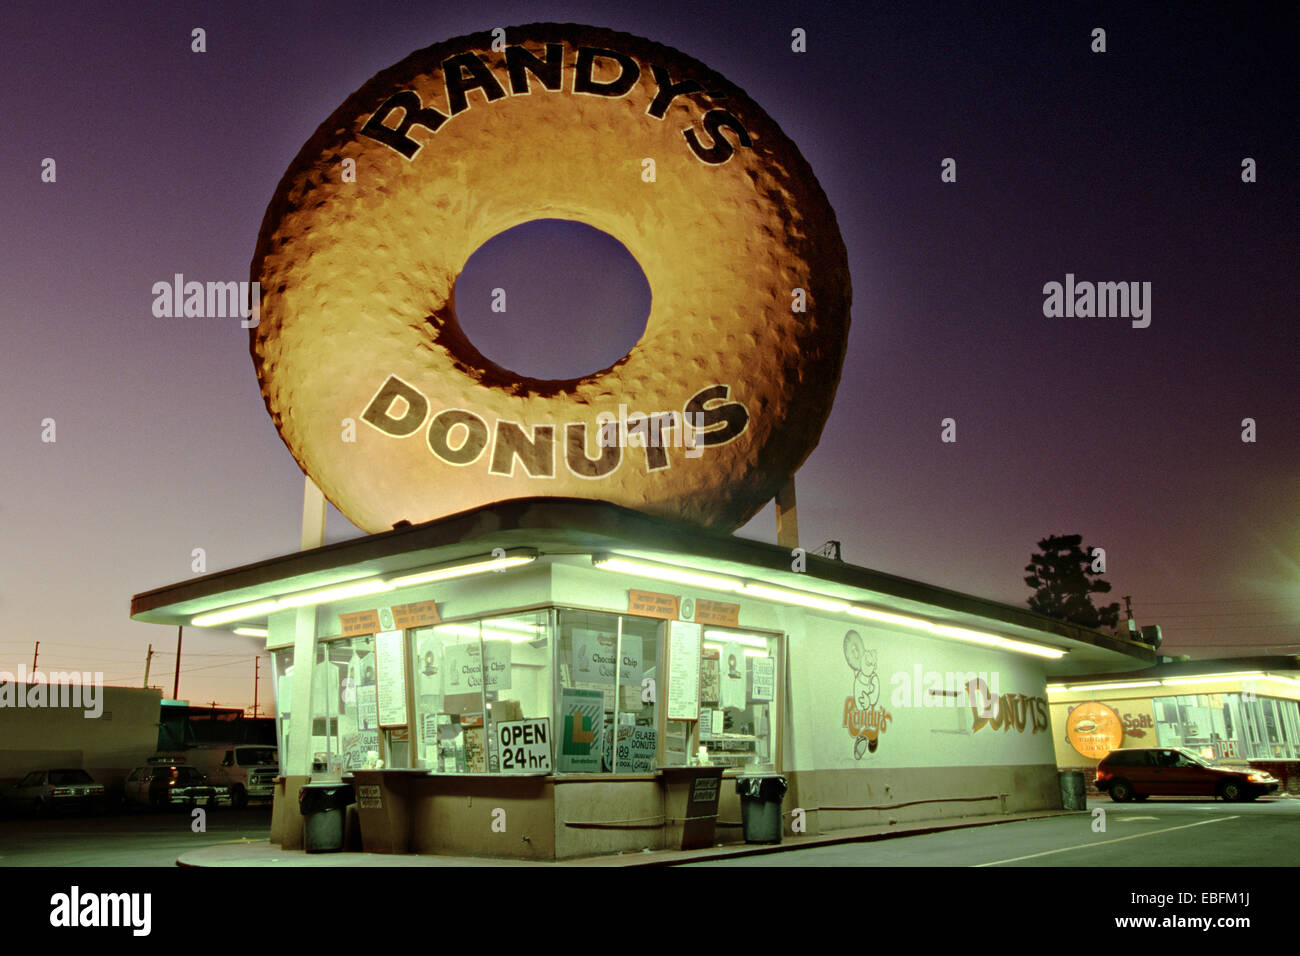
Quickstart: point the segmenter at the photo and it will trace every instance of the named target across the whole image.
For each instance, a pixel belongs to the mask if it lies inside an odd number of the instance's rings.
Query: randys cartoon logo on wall
[[[866,752],[874,753],[878,746],[879,733],[883,733],[892,717],[879,703],[880,686],[877,670],[876,650],[866,650],[858,632],[850,629],[845,636],[843,646],[845,658],[853,674],[852,695],[844,700],[843,725],[854,740],[854,757],[860,760]]]

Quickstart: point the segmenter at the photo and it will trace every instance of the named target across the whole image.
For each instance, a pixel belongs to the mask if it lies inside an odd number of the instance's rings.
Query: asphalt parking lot
[[[263,841],[269,838],[271,812],[269,803],[240,809],[216,808],[197,816],[190,810],[147,811],[104,814],[82,813],[39,817],[29,813],[8,813],[0,821],[0,866],[96,867],[109,866],[174,866],[180,854],[201,846],[238,840]]]
[[[1088,812],[886,840],[801,849],[729,860],[702,861],[691,866],[938,867],[1231,867],[1294,866],[1300,859],[1300,800],[1286,797],[1263,798],[1249,803],[1228,803],[1211,799],[1152,798],[1140,803],[1117,804],[1104,797],[1088,799]]]

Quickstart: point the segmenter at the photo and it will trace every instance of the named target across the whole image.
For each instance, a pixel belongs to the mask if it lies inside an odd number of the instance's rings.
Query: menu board
[[[667,720],[698,721],[700,697],[700,662],[702,627],[696,624],[673,620],[670,624],[669,643]]]
[[[378,687],[377,691],[378,719],[380,727],[404,726],[408,723],[403,645],[403,630],[379,632],[375,638],[375,650]]]

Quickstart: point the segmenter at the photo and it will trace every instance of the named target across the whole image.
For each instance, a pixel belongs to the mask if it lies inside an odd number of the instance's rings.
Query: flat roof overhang
[[[1054,674],[1107,674],[1149,667],[1157,658],[1151,646],[1043,616],[1028,610],[809,554],[805,572],[793,572],[788,548],[719,533],[595,500],[563,498],[523,498],[504,501],[429,522],[285,555],[140,593],[131,598],[131,618],[148,623],[188,626],[194,616],[218,608],[266,600],[289,593],[322,588],[354,580],[420,570],[490,553],[494,549],[532,548],[543,556],[611,553],[761,581],[766,584],[872,604],[958,626],[995,622],[1007,636],[1056,646],[1070,653],[1048,665]]]
[[[1190,661],[1161,661],[1148,668],[1136,670],[1130,673],[1101,672],[1090,674],[1070,673],[1067,683],[1083,686],[1094,682],[1105,683],[1130,679],[1134,681],[1151,681],[1189,679],[1194,677],[1243,674],[1271,673],[1295,677],[1300,676],[1300,657],[1292,655],[1271,655],[1216,658]],[[1049,682],[1054,682],[1057,676],[1049,665]],[[1159,691],[1159,688],[1146,688],[1144,692]]]

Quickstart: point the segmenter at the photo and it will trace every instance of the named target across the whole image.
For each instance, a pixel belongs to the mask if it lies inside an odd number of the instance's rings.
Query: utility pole
[[[255,656],[255,683],[253,709],[253,718],[257,719],[258,703],[258,691],[260,672],[260,655]]]
[[[35,672],[37,667],[37,662],[39,650],[39,646],[40,642],[36,640],[35,645],[32,668],[32,671]]]
[[[179,681],[181,662],[181,652],[183,625],[178,625],[177,647],[173,696],[173,700],[179,700]]]
[[[147,689],[149,685],[148,684],[151,662],[152,656],[154,655],[152,644],[150,644],[148,650],[146,660],[146,665],[144,675],[143,688]]]

